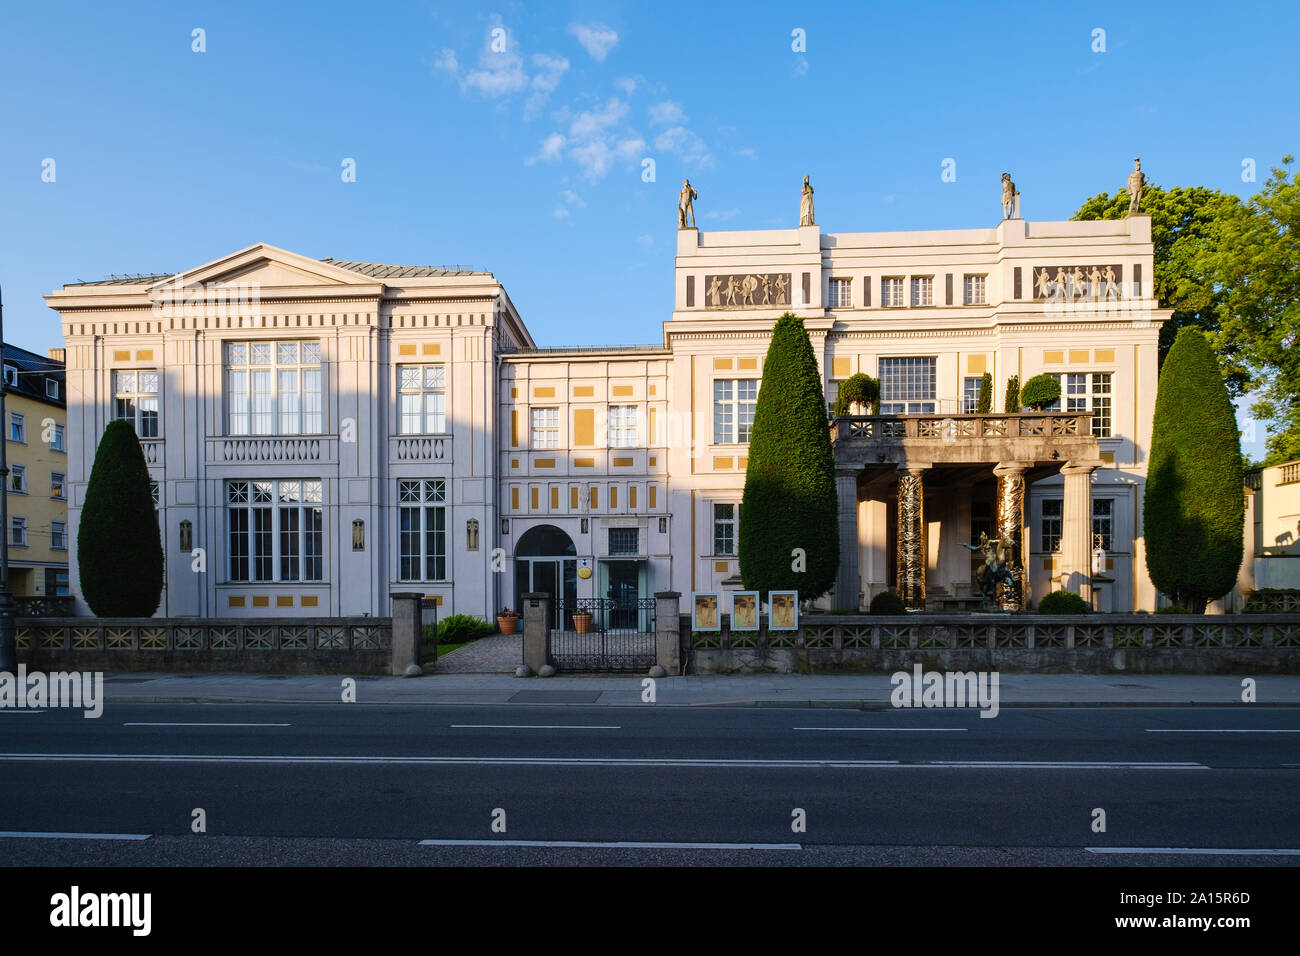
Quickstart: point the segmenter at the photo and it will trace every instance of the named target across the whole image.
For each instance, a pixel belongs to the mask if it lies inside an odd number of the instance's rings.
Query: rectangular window
[[[229,579],[234,582],[306,582],[323,580],[323,482],[318,479],[240,480],[227,482],[227,516],[229,555]]]
[[[1093,499],[1092,506],[1092,519],[1093,549],[1100,549],[1109,553],[1113,548],[1113,511],[1114,499],[1106,498]]]
[[[977,412],[982,381],[980,377],[967,377],[963,379],[962,414],[973,414]]]
[[[47,378],[45,382],[46,397],[57,400],[59,396],[59,387],[57,379]]]
[[[399,576],[402,581],[441,581],[447,578],[447,542],[445,506],[446,496],[446,479],[416,479],[398,481],[399,523]]]
[[[1098,438],[1112,438],[1112,373],[1066,373],[1052,376],[1061,384],[1062,397],[1043,410],[1050,412],[1060,412],[1064,401],[1066,412],[1092,412],[1092,435]]]
[[[50,497],[57,499],[63,499],[66,497],[65,488],[65,474],[57,472],[51,472]]]
[[[1112,416],[1111,375],[1107,373],[1093,373],[1091,386],[1092,408],[1093,415],[1092,422],[1092,431],[1095,438],[1109,438],[1112,434]]]
[[[66,523],[58,521],[51,521],[51,548],[54,550],[67,550],[66,527]]]
[[[25,466],[16,464],[11,466],[9,491],[17,493],[27,493],[27,482]]]
[[[232,436],[318,434],[323,432],[323,371],[321,345],[319,341],[227,342],[226,355],[228,433]]]
[[[635,447],[639,444],[638,437],[638,425],[637,406],[611,406],[609,412],[609,445],[614,448],[625,447]]]
[[[531,427],[532,449],[553,449],[559,447],[559,408],[532,408],[531,413]]]
[[[18,371],[16,366],[5,364],[3,371],[5,384],[11,388],[18,388]]]
[[[964,279],[964,295],[963,300],[965,305],[986,304],[986,275],[967,275]]]
[[[15,546],[24,547],[27,545],[27,518],[20,516],[11,516],[11,545]]]
[[[1061,543],[1063,512],[1063,499],[1043,499],[1042,504],[1041,535],[1041,551],[1048,553],[1060,551]]]
[[[440,434],[446,432],[446,365],[398,365],[399,403],[399,426],[401,434]]]
[[[723,379],[714,381],[714,444],[749,443],[759,384],[757,379]]]
[[[879,362],[881,393],[881,413],[886,415],[934,413],[936,405],[936,358],[881,358]]]
[[[160,377],[157,370],[113,371],[114,407],[114,418],[130,420],[139,438],[156,438],[159,434],[159,389]]]
[[[914,277],[911,281],[911,306],[933,306],[933,277]]]
[[[45,568],[45,577],[46,594],[53,596],[66,596],[70,595],[69,584],[69,575],[67,569]]]
[[[881,307],[900,307],[904,305],[904,280],[900,278],[881,278]]]
[[[714,555],[736,555],[736,532],[737,506],[733,504],[715,503],[713,507],[713,527]]]
[[[10,429],[9,440],[18,443],[26,443],[25,419],[24,413],[14,412],[10,412]]]
[[[834,309],[846,309],[852,307],[852,288],[853,280],[849,278],[831,278],[829,284],[829,298],[828,307]]]
[[[610,555],[637,555],[639,548],[639,528],[610,528],[608,537],[609,551]]]

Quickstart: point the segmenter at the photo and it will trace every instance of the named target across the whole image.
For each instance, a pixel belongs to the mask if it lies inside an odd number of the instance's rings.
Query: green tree
[[[130,421],[119,419],[109,423],[99,443],[85,495],[77,537],[79,578],[84,599],[97,617],[150,617],[158,608],[163,582],[163,553],[157,514],[153,503],[148,470],[138,438]]]
[[[1020,392],[1020,399],[1023,404],[1040,411],[1060,398],[1061,388],[1059,381],[1050,374],[1040,374],[1029,378]]]
[[[1194,613],[1203,613],[1207,603],[1232,589],[1243,558],[1244,476],[1233,406],[1210,345],[1200,329],[1186,328],[1179,331],[1159,377],[1143,511],[1148,572],[1157,589]]]
[[[1215,258],[1217,276],[1225,292],[1227,306],[1215,344],[1221,355],[1231,356],[1258,396],[1251,409],[1254,417],[1268,424],[1267,462],[1271,464],[1300,457],[1300,173],[1288,173],[1294,157],[1286,155],[1262,188],[1227,225]]]
[[[1004,413],[1011,414],[1019,412],[1021,408],[1019,375],[1014,375],[1009,377],[1005,394],[1004,405]]]
[[[1243,206],[1239,197],[1204,187],[1177,187],[1167,189],[1148,183],[1142,194],[1142,211],[1150,215],[1154,256],[1153,294],[1160,303],[1174,312],[1160,330],[1159,359],[1162,364],[1180,328],[1197,327],[1211,333],[1217,332],[1226,317],[1228,291],[1220,280],[1218,258],[1225,242],[1225,230],[1241,216]],[[1087,200],[1071,218],[1078,220],[1124,219],[1130,202],[1126,187],[1112,193],[1101,193]],[[1220,364],[1234,398],[1246,392],[1249,378],[1230,349],[1220,353]]]
[[[982,377],[977,403],[977,412],[981,414],[989,414],[992,410],[992,393],[993,381],[991,373],[985,372]]]
[[[833,459],[820,372],[802,319],[786,312],[774,326],[754,415],[740,519],[738,556],[743,584],[749,590],[798,589],[801,598],[817,598],[834,585],[839,563],[837,500]]]
[[[863,373],[856,373],[844,381],[840,386],[836,401],[835,414],[839,416],[851,415],[851,406],[857,404],[865,407],[867,414],[879,415],[880,395],[880,388],[878,380]]]

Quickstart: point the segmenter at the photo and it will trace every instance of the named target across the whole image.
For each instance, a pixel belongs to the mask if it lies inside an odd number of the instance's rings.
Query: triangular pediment
[[[186,287],[213,284],[227,285],[250,284],[265,289],[323,286],[374,285],[374,280],[355,272],[265,244],[258,244],[157,283],[154,288],[179,285]]]

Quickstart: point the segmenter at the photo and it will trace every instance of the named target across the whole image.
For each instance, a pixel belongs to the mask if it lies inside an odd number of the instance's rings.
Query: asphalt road
[[[119,703],[96,721],[70,711],[0,711],[0,864],[188,863],[743,863],[747,865],[842,863],[1101,865],[1121,863],[1300,865],[1300,708],[1008,708],[990,720],[971,710],[857,710],[534,706],[409,706]],[[195,808],[204,810],[206,834],[191,833]],[[1105,810],[1106,832],[1093,830],[1096,809]]]

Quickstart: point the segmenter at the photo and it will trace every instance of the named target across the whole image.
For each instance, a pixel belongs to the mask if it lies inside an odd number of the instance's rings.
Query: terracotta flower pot
[[[497,616],[497,623],[501,634],[506,635],[514,635],[516,632],[519,618],[516,616]]]
[[[576,633],[584,634],[590,633],[592,629],[592,615],[588,614],[573,614],[573,620]]]

